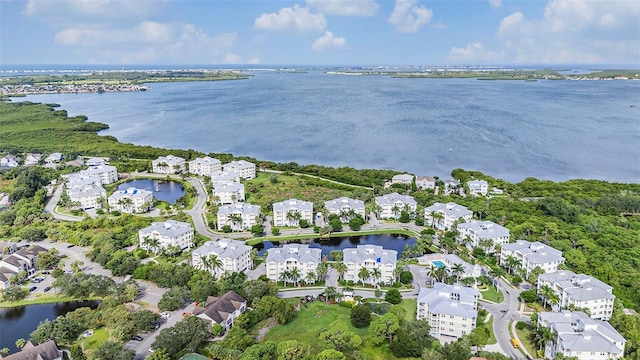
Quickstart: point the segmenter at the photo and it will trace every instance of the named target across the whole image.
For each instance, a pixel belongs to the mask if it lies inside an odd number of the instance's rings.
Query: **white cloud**
[[[225,55],[223,62],[229,64],[242,64],[243,62],[242,57],[239,55],[233,53],[229,53]]]
[[[423,6],[419,6],[417,0],[396,0],[393,12],[388,19],[389,22],[394,25],[398,32],[409,33],[418,31],[423,26],[427,24],[431,21],[433,15],[433,11]]]
[[[322,13],[314,14],[307,9],[296,4],[292,7],[288,8],[283,8],[277,13],[264,13],[254,20],[254,28],[258,30],[277,31],[312,32],[320,32],[324,30],[326,26],[326,20]]]
[[[216,62],[217,57],[234,45],[237,37],[236,33],[225,33],[215,36],[210,36],[192,24],[166,23],[143,21],[133,27],[121,29],[101,27],[97,25],[78,26],[61,30],[55,34],[54,38],[57,43],[79,49],[84,49],[100,56],[103,62],[127,63],[138,62],[165,62],[178,61],[194,63],[207,63]]]
[[[526,31],[525,26],[523,26],[525,22],[524,14],[521,12],[516,12],[507,16],[501,20],[498,30],[498,35],[503,36],[511,36],[517,34],[522,34],[522,32]]]
[[[489,3],[492,8],[497,9],[503,7],[502,0],[489,0]]]
[[[312,50],[319,52],[330,50],[340,50],[347,49],[347,42],[346,38],[342,37],[337,37],[331,31],[326,31],[325,34],[315,40],[312,46]]]
[[[315,9],[321,13],[328,15],[347,16],[372,16],[378,11],[379,5],[373,0],[306,0],[306,5],[311,8]]]
[[[448,60],[457,63],[475,64],[484,63],[498,63],[504,60],[504,54],[493,52],[486,49],[482,43],[478,42],[468,44],[465,48],[460,48],[452,47],[447,57]]]
[[[162,0],[129,1],[119,0],[27,0],[23,13],[28,16],[40,18],[49,22],[70,21],[74,20],[81,21],[85,21],[89,18],[98,19],[143,18],[161,9],[167,1]]]

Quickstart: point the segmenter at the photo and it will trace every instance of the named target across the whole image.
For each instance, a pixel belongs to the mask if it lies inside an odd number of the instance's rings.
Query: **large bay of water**
[[[84,114],[92,120],[107,123],[111,127],[104,134],[116,136],[120,141],[170,148],[189,148],[207,152],[228,152],[270,161],[401,170],[420,175],[446,176],[455,168],[479,170],[493,176],[512,181],[519,181],[529,176],[554,180],[581,178],[640,183],[640,81],[483,81],[472,79],[403,79],[378,76],[342,76],[313,72],[306,73],[257,73],[249,80],[151,84],[148,92],[28,96],[29,101],[60,103],[71,115]]]

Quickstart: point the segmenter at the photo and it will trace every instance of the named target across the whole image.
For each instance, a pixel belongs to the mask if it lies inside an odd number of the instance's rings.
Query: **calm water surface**
[[[147,190],[152,192],[154,197],[159,200],[174,204],[177,199],[183,196],[185,192],[183,186],[178,182],[162,180],[144,179],[137,179],[139,180],[134,180],[123,183],[118,186],[118,190],[125,190],[130,187]]]
[[[30,333],[36,329],[39,323],[47,319],[52,321],[58,316],[63,315],[78,308],[87,307],[94,309],[99,305],[99,301],[75,301],[73,302],[68,302],[32,305],[0,309],[0,348],[6,347],[10,349],[12,354],[18,350],[15,345],[16,340],[21,338],[28,340]]]
[[[385,249],[396,250],[399,258],[406,245],[414,245],[417,239],[402,235],[382,234],[371,235],[344,237],[332,237],[329,239],[315,239],[290,241],[287,243],[297,243],[308,244],[310,248],[318,248],[322,250],[322,256],[329,256],[331,250],[342,250],[346,248],[354,248],[358,245],[364,245],[366,244],[383,246]],[[253,246],[257,249],[260,256],[265,255],[268,249],[276,247],[281,247],[281,243],[274,243],[270,241],[266,241]]]
[[[28,100],[60,103],[71,115],[86,114],[91,120],[107,123],[111,128],[103,133],[116,136],[120,141],[171,148],[194,149],[206,152],[226,152],[280,162],[392,169],[423,175],[447,176],[455,168],[476,169],[514,182],[530,176],[546,179],[590,178],[640,183],[640,81],[481,81],[473,79],[404,79],[376,76],[351,76],[329,75],[314,71],[307,73],[257,73],[249,80],[152,84],[148,92],[28,96]]]

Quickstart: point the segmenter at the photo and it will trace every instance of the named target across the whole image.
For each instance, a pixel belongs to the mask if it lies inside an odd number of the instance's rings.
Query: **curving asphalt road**
[[[493,331],[498,342],[504,353],[512,359],[525,359],[521,352],[513,347],[510,341],[511,337],[509,331],[509,327],[512,321],[525,321],[528,319],[519,313],[519,305],[520,307],[519,295],[522,290],[514,288],[506,284],[503,280],[498,280],[498,289],[504,294],[504,302],[497,304],[495,303],[483,302],[482,306],[490,312],[494,318],[493,327]]]

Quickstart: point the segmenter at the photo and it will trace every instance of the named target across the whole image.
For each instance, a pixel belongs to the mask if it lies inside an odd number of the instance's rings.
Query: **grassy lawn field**
[[[272,203],[293,198],[313,202],[315,207],[319,207],[325,201],[334,199],[343,196],[353,196],[353,190],[339,190],[340,186],[318,180],[301,177],[278,174],[258,173],[256,178],[246,182],[246,190],[247,202],[261,206],[264,213],[272,213]],[[278,180],[275,183],[271,181],[272,176]],[[310,182],[322,184],[320,185],[311,185]]]
[[[488,322],[483,323],[480,327],[488,329],[490,336],[487,342],[488,345],[495,344],[497,343],[497,340],[493,331],[492,325],[494,320],[493,315],[489,320]]]
[[[278,342],[289,340],[296,340],[309,350],[311,354],[319,352],[323,349],[318,342],[318,334],[329,327],[333,322],[338,321],[343,322],[349,330],[362,337],[363,343],[360,350],[362,354],[366,354],[368,359],[396,359],[388,350],[386,344],[381,346],[372,346],[366,339],[368,332],[368,328],[358,329],[352,326],[350,322],[350,313],[351,309],[335,305],[328,305],[322,302],[313,302],[308,304],[308,308],[302,307],[296,318],[291,323],[284,325],[278,325],[271,329],[265,336],[263,340]],[[411,302],[408,301],[406,307],[411,308],[415,306],[415,301]]]
[[[87,300],[98,300],[101,298],[79,299],[67,296],[51,294],[36,294],[31,298],[13,302],[4,301],[0,302],[0,308],[5,308],[21,306],[25,305],[44,304],[62,302],[76,301]]]
[[[489,288],[480,292],[483,299],[497,303],[501,303],[504,299],[504,297],[502,293],[496,290],[494,286],[489,286]]]
[[[517,334],[520,341],[520,345],[525,347],[524,348],[529,352],[529,354],[535,358],[537,353],[535,346],[531,339],[533,334],[531,330],[527,328],[526,328],[522,330],[516,329]]]

